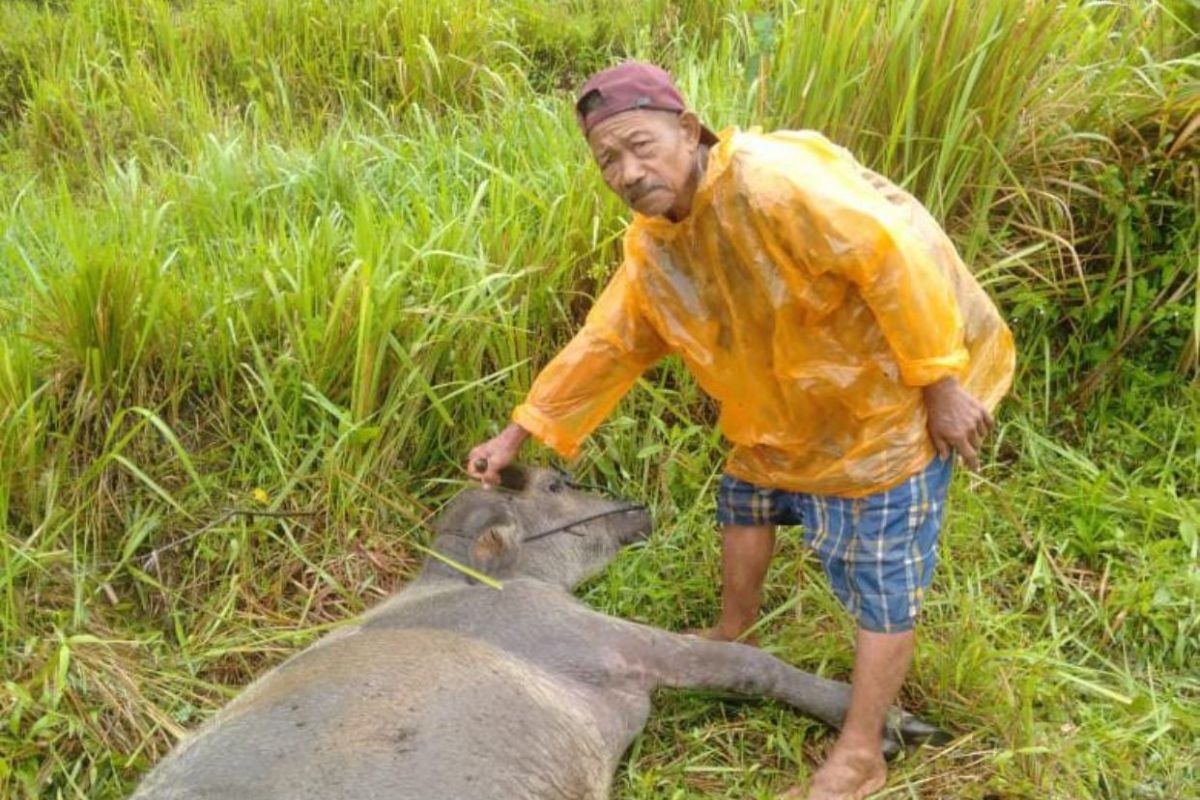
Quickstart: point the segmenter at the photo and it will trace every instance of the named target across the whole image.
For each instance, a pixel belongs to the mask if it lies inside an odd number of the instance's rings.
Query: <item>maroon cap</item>
[[[614,115],[630,110],[649,109],[681,113],[687,109],[682,96],[674,84],[668,72],[652,64],[629,61],[594,74],[580,89],[576,107],[577,120],[586,138],[594,126]],[[719,140],[708,128],[701,125],[701,142],[711,146],[717,144]]]

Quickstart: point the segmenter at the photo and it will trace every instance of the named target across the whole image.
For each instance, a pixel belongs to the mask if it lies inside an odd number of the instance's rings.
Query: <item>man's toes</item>
[[[886,766],[878,755],[835,747],[826,761],[814,775],[806,800],[862,800],[885,785],[887,774]]]

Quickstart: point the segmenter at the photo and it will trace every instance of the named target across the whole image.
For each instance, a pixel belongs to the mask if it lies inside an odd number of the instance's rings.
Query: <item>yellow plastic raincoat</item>
[[[847,151],[814,132],[744,132],[728,128],[712,151],[689,216],[679,222],[636,214],[624,239],[624,261],[596,302],[580,332],[541,372],[513,420],[566,457],[574,457],[582,440],[604,419],[642,372],[667,353],[678,353],[705,392],[721,403],[721,432],[735,445],[725,467],[729,474],[758,485],[827,495],[859,496],[890,488],[926,465],[933,455],[920,387],[953,375],[990,410],[1010,386],[1015,361],[1011,333],[938,224],[913,197],[856,162]]]

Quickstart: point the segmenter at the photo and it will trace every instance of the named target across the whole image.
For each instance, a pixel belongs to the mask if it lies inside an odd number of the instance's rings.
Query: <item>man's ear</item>
[[[678,121],[684,137],[684,140],[695,149],[699,147],[702,126],[698,117],[693,111],[683,111],[679,116]]]

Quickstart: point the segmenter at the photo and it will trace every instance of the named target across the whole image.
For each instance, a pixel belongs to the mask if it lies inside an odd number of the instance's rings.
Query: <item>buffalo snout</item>
[[[625,546],[648,540],[652,528],[652,519],[648,509],[642,505],[633,505],[614,516],[620,545]]]

